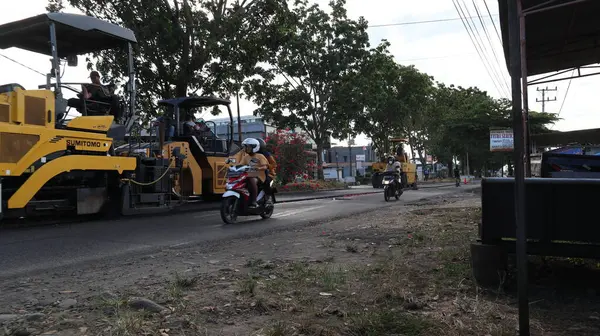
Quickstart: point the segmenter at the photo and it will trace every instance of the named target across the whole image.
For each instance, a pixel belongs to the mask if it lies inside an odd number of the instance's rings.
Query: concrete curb
[[[321,193],[335,192],[345,190],[353,190],[350,188],[340,188],[338,189],[329,189],[325,190],[309,191],[278,191],[278,194],[283,195],[309,195]]]
[[[382,191],[370,191],[372,192],[354,193],[331,195],[313,196],[301,198],[296,198],[288,200],[279,201],[279,199],[276,203],[276,204],[283,203],[291,203],[312,200],[325,199],[329,198],[348,197],[356,196],[369,195],[373,194],[382,193]]]
[[[419,190],[420,189],[437,188],[442,188],[446,187],[455,186],[455,184],[453,183],[448,184],[444,183],[444,184],[439,183],[441,184],[437,184],[429,185],[430,184],[424,185],[418,185]]]
[[[277,203],[289,203],[313,200],[332,198],[338,198],[359,196],[376,194],[383,193],[383,188],[379,189],[375,189],[374,191],[362,192],[354,192],[344,193],[333,195],[318,195],[303,197],[280,201],[278,199]],[[419,190],[420,189],[443,188],[454,187],[456,188],[454,183],[444,185],[437,185],[419,186]],[[407,191],[411,191],[410,187]],[[316,195],[320,192],[315,192]]]

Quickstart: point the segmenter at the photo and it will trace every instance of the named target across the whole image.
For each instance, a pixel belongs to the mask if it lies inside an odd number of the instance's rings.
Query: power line
[[[508,96],[510,91],[510,89],[505,80],[501,75],[503,70],[498,71],[490,59],[487,48],[484,42],[484,40],[479,31],[474,20],[475,19],[471,19],[472,27],[472,32],[474,28],[474,33],[479,39],[479,45],[482,50],[482,54],[484,54],[485,58],[499,85],[504,90],[504,94]],[[463,16],[471,16],[467,5],[464,0],[462,0],[463,5],[465,12],[466,10],[466,15],[465,15],[463,11]],[[493,51],[493,45],[490,45],[490,47]],[[481,23],[483,21],[480,19]],[[469,21],[467,19],[467,24]]]
[[[569,89],[571,85],[571,81],[572,81],[575,70],[574,68],[571,74],[571,78],[569,80],[567,88],[565,92],[565,94],[559,110],[557,114],[557,118],[559,117],[561,113],[566,100],[567,96],[569,92]],[[549,129],[553,129],[556,124],[552,124]]]
[[[478,6],[475,1],[476,0],[472,0],[473,5],[478,17],[483,30],[486,37],[488,41],[496,62],[496,64],[498,67],[500,76],[504,85],[505,85],[509,92],[510,92],[509,85],[507,84],[508,82],[506,78],[506,74],[502,69],[501,63],[495,51],[495,49],[483,20]]]
[[[486,58],[482,54],[479,49],[478,44],[475,38],[470,25],[468,21],[462,18],[467,17],[462,10],[462,8],[459,9],[460,4],[458,4],[456,0],[453,0],[453,4],[469,36],[473,45],[481,60],[486,71],[497,91],[502,95],[506,95],[506,93],[501,90],[497,83],[496,79],[491,73],[486,62]]]
[[[495,21],[491,19],[491,21],[496,32],[498,38],[501,44],[502,44],[502,39],[496,25]],[[483,1],[488,14],[490,18],[491,18],[491,14],[489,8],[487,4],[487,0],[485,0]]]
[[[489,68],[491,73],[493,73],[493,77],[496,81],[498,83],[498,87],[502,90],[506,89],[503,85],[495,68],[490,61],[487,54],[487,49],[481,37],[473,19],[469,12],[466,4],[462,1],[463,5],[461,7],[459,0],[456,0],[456,3],[461,13],[458,14],[465,18],[466,23],[470,30],[476,45],[478,46],[481,51],[484,63],[486,63]],[[509,91],[503,91],[503,95],[508,95],[507,92]],[[471,17],[471,24],[467,18],[467,17]]]
[[[46,75],[41,72],[34,69],[15,60],[9,57],[2,54],[0,54],[0,56],[5,58],[11,61],[28,69],[41,75],[45,77]]]
[[[567,96],[569,92],[569,88],[570,88],[573,77],[575,70],[576,69],[574,69],[571,74],[571,78],[569,80],[568,84],[563,100],[561,104],[561,106],[557,115],[559,117],[562,110],[566,100]]]
[[[373,25],[369,25],[368,28],[386,27],[393,26],[413,25],[418,24],[432,23],[447,22],[453,21],[462,20],[461,16],[456,18],[452,18],[440,19],[433,20],[415,21],[403,22],[393,23],[383,24]],[[498,16],[498,14],[489,14],[489,16],[484,16],[487,17]]]

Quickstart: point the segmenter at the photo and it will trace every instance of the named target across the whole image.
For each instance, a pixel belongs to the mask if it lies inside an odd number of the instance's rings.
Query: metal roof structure
[[[219,105],[230,105],[231,101],[227,99],[210,96],[202,96],[198,97],[183,97],[167,99],[158,101],[158,106],[177,106],[181,108],[188,108],[207,107]]]
[[[575,143],[584,144],[600,144],[600,127],[595,129],[587,129],[564,132],[560,132],[546,133],[534,135],[531,136],[532,144],[536,147],[547,147],[564,146]]]
[[[525,36],[525,50],[527,75],[532,76],[569,69],[588,68],[588,65],[600,62],[600,46],[597,42],[600,31],[600,21],[596,19],[600,10],[600,1],[586,0],[520,0],[525,24],[524,30]],[[508,6],[506,0],[499,0],[498,2],[504,52],[508,68],[510,68],[510,50],[508,28]],[[543,83],[540,81],[529,81],[530,85]],[[578,74],[577,78],[587,76],[590,74]]]
[[[55,23],[58,56],[62,58],[69,56],[86,54],[103,50],[126,46],[126,43],[138,43],[132,30],[89,16],[66,13],[47,13],[0,25],[0,50],[14,47],[51,56],[49,25]]]
[[[527,87],[530,85],[598,74],[599,72],[582,75],[581,69],[595,63],[600,63],[600,52],[597,41],[600,34],[600,24],[596,17],[600,10],[600,1],[596,0],[498,0],[500,19],[506,63],[511,77],[515,175],[514,211],[516,228],[516,243],[518,290],[519,335],[530,336],[529,319],[527,241],[527,214],[525,192],[525,176],[530,174],[530,166]],[[560,72],[528,82],[528,76],[537,75],[554,71]],[[559,79],[555,77],[571,71],[574,75],[576,69],[577,75]]]

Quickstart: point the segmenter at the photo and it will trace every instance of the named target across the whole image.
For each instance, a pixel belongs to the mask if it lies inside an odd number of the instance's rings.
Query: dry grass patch
[[[329,236],[324,239],[308,232],[297,233],[294,237],[304,249],[302,255],[273,253],[278,259],[266,261],[258,258],[240,259],[232,255],[231,264],[238,269],[222,270],[191,278],[176,277],[164,287],[155,289],[165,294],[176,309],[168,316],[129,315],[127,311],[119,311],[112,320],[111,329],[115,335],[142,334],[148,330],[169,329],[168,335],[357,336],[385,335],[500,336],[516,334],[517,318],[516,299],[510,288],[510,278],[505,292],[488,292],[477,287],[471,275],[469,246],[477,237],[477,227],[482,213],[475,202],[454,202],[445,206],[421,207],[411,212],[398,211],[398,215],[374,218],[367,214],[328,223]],[[546,292],[532,290],[532,335],[600,335],[600,305],[592,300],[583,302],[581,294],[572,297],[570,292],[558,292],[556,283],[543,284]],[[173,287],[180,296],[169,294]]]

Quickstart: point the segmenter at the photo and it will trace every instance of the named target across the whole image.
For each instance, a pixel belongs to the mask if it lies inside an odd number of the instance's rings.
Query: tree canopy
[[[269,49],[277,47],[287,20],[287,5],[285,0],[219,0],[211,1],[189,0],[66,0],[70,5],[89,15],[132,29],[138,40],[135,52],[138,106],[141,111],[156,111],[156,99],[205,94],[214,94],[228,97],[238,91],[243,80],[261,71],[257,64],[266,60]],[[126,74],[127,56],[126,52],[103,51],[88,59],[88,68],[95,68],[103,74],[105,79],[119,82]],[[50,0],[49,9],[62,8],[62,0]]]
[[[492,128],[512,128],[512,120],[510,112],[510,100],[492,98],[488,93],[475,87],[463,88],[434,82],[434,78],[412,66],[398,64],[388,50],[389,44],[384,43],[376,48],[370,50],[364,61],[359,74],[348,87],[352,92],[353,97],[365,109],[358,115],[352,116],[357,119],[355,132],[362,132],[370,138],[373,146],[379,154],[390,153],[391,149],[387,140],[391,137],[407,139],[412,151],[412,156],[423,164],[427,164],[426,154],[435,156],[438,161],[451,167],[456,158],[465,163],[467,154],[472,167],[497,169],[510,159],[507,153],[491,153],[489,149],[489,133]],[[549,131],[546,126],[557,121],[556,117],[550,114],[530,112],[530,126],[532,134]]]
[[[365,19],[354,20],[348,19],[344,6],[346,0],[335,0],[330,3],[331,13],[327,13],[317,5],[311,5],[305,0],[296,0],[291,11],[293,19],[293,25],[287,33],[281,44],[271,55],[271,67],[259,78],[248,81],[246,91],[259,106],[255,113],[263,116],[281,127],[301,128],[317,145],[317,151],[320,153],[332,134],[337,137],[346,137],[355,130],[351,127],[353,116],[360,112],[360,106],[350,106],[346,103],[347,93],[344,89],[352,80],[358,72],[369,43]],[[322,156],[318,156],[319,164]]]
[[[494,153],[489,150],[489,135],[491,129],[512,129],[511,103],[505,99],[496,99],[475,87],[464,88],[438,83],[435,88],[426,126],[424,131],[427,135],[426,146],[428,153],[434,156],[440,161],[452,165],[453,158],[458,157],[465,163],[468,154],[470,168],[476,169],[498,169],[503,165],[510,161],[510,153]],[[540,113],[532,111],[529,115],[530,130],[532,134],[548,132],[547,126],[558,121],[557,117],[548,113]]]

